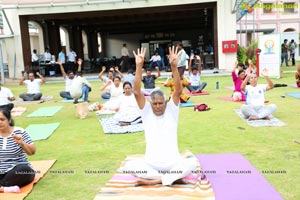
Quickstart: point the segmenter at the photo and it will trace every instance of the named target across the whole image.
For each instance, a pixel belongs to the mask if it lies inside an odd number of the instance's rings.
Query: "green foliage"
[[[248,45],[247,47],[243,47],[239,45],[238,47],[237,58],[239,63],[242,63],[247,64],[248,59],[251,59],[255,66],[256,62],[256,52],[255,52],[258,46],[258,42],[256,40],[252,40]]]
[[[247,61],[246,49],[243,47],[239,45],[238,46],[237,59],[239,63],[245,63],[246,59]]]
[[[258,47],[258,42],[256,40],[252,40],[248,45],[246,53],[247,57],[247,61],[249,59],[251,59],[255,66],[256,62],[256,50]]]

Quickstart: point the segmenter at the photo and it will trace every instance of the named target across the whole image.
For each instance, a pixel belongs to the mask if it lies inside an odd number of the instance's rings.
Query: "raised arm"
[[[182,86],[181,84],[179,75],[177,66],[178,64],[178,49],[176,46],[176,50],[174,46],[171,47],[173,48],[169,47],[170,61],[172,72],[174,83],[175,89],[173,93],[172,94],[172,98],[175,105],[179,105],[180,101],[180,96],[182,92]]]
[[[120,70],[119,72],[119,69],[116,65],[115,70],[117,72],[121,79],[123,78],[123,74],[122,74]]]
[[[146,52],[146,48],[141,48],[141,51],[139,48],[137,51],[137,55],[135,51],[133,51],[133,53],[135,57],[136,67],[136,71],[134,83],[134,94],[138,105],[140,109],[143,109],[145,105],[145,99],[144,95],[141,91],[142,74],[143,68],[144,59]]]
[[[232,72],[235,72],[236,69],[238,64],[238,60],[235,60],[234,67],[233,65]]]
[[[196,55],[196,59],[198,60],[198,71],[200,75],[202,71],[202,62],[200,56]]]
[[[265,76],[266,80],[267,80],[267,84],[268,84],[266,89],[267,91],[273,89],[274,88],[274,84],[269,77],[269,74],[267,69],[263,69],[262,71],[262,75]]]
[[[41,79],[41,83],[45,83],[46,82],[44,77],[38,72],[36,72],[36,75]]]
[[[64,79],[66,78],[66,74],[61,61],[62,60],[58,60],[57,62],[60,67],[61,72]]]
[[[98,75],[98,78],[102,80],[103,80],[103,73],[105,72],[106,68],[106,66],[102,66],[102,69]]]
[[[250,78],[250,73],[247,73],[246,77],[245,78],[242,83],[241,88],[242,91],[245,92],[246,86]]]
[[[19,83],[19,85],[23,85],[25,80],[25,72],[22,71],[22,74],[21,79]]]
[[[77,62],[78,66],[77,72],[81,72],[82,70],[82,63],[83,61],[80,57]]]

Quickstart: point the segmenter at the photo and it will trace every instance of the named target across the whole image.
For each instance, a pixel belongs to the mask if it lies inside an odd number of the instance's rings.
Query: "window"
[[[274,3],[263,3],[263,13],[272,13],[272,9],[274,5],[272,4]]]
[[[294,13],[295,11],[295,3],[284,3],[284,13],[291,14],[289,13]]]

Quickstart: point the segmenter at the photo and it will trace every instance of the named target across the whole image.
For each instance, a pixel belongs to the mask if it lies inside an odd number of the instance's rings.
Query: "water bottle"
[[[216,89],[219,89],[219,82],[216,82]]]

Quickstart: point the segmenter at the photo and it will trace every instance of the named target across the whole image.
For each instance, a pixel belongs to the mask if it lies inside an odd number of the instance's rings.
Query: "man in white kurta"
[[[182,90],[182,88],[177,68],[178,57],[177,52],[174,47],[169,49],[170,53],[170,58],[175,87],[175,91],[173,93],[171,98],[167,103],[165,96],[161,90],[157,90],[151,93],[151,102],[146,102],[143,94],[141,90],[142,69],[146,50],[142,47],[141,52],[138,49],[138,55],[134,52],[136,59],[136,77],[134,85],[134,92],[138,105],[140,109],[145,132],[146,147],[145,158],[144,160],[128,161],[122,172],[128,173],[129,172],[140,178],[137,181],[136,186],[145,185],[151,185],[156,184],[171,185],[175,182],[182,182],[182,179],[196,169],[196,164],[194,160],[181,157],[178,150],[177,137],[177,131],[180,97]]]

